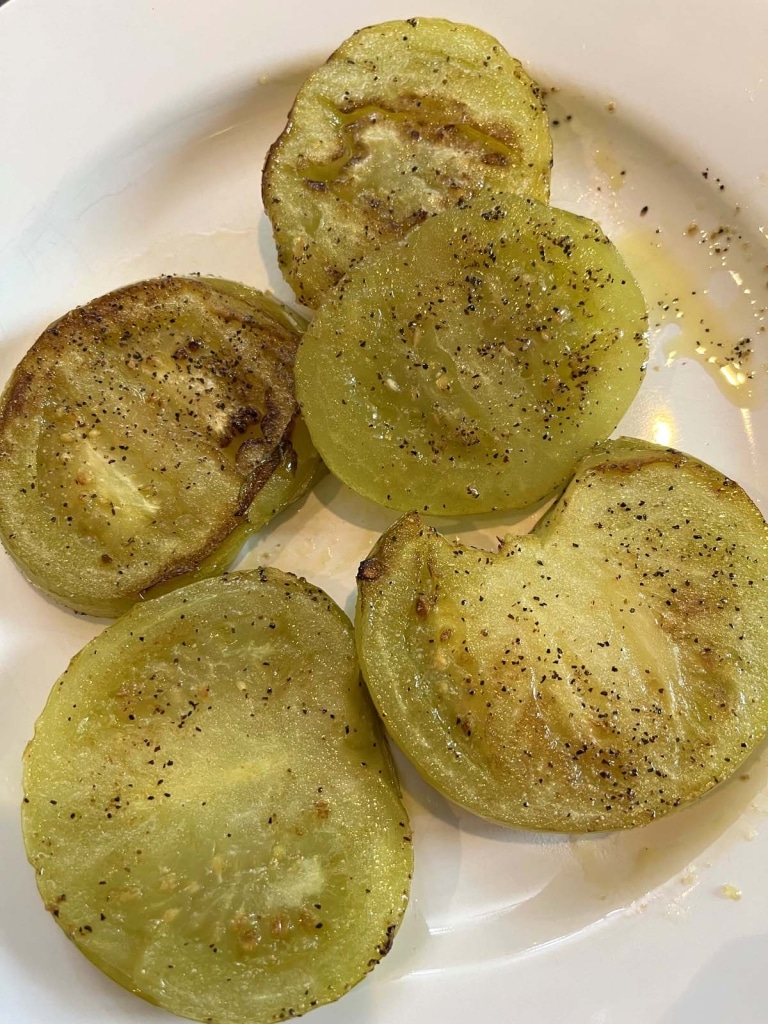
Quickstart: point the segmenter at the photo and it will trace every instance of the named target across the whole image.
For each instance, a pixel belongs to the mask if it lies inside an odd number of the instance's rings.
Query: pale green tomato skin
[[[628,438],[607,443],[582,461],[562,497],[529,536],[507,536],[494,553],[443,538],[414,513],[403,517],[384,534],[360,568],[356,628],[358,652],[367,684],[390,735],[427,781],[452,800],[479,815],[512,827],[560,832],[588,832],[640,826],[689,804],[729,777],[764,738],[768,724],[768,525],[739,485],[689,456]]]
[[[487,190],[505,190],[548,200],[553,145],[539,86],[495,38],[476,28],[432,17],[372,25],[355,33],[300,87],[285,129],[268,153],[262,181],[264,207],[272,223],[280,267],[302,303],[315,309],[348,268],[383,243],[403,237],[423,219]]]
[[[519,196],[499,194],[444,212],[413,229],[404,241],[388,245],[356,265],[338,285],[304,334],[296,362],[296,394],[312,438],[329,469],[352,489],[380,504],[403,511],[414,509],[433,515],[470,515],[494,510],[526,510],[562,487],[580,458],[611,434],[636,395],[643,378],[647,356],[647,312],[643,296],[617,250],[593,221]]]
[[[389,949],[407,904],[412,868],[411,834],[388,745],[358,670],[351,623],[320,589],[278,570],[262,569],[203,581],[135,607],[82,650],[54,686],[24,756],[23,835],[42,899],[57,923],[87,957],[124,988],[183,1017],[220,1024],[265,1024],[299,1015],[340,997],[374,967]]]
[[[76,610],[98,616],[117,616],[142,597],[227,568],[257,518],[297,497],[320,463],[298,418],[293,379],[293,362],[304,320],[271,296],[242,285],[217,279],[165,277],[129,285],[66,314],[45,330],[19,364],[0,398],[0,539],[25,576],[52,599]],[[259,494],[276,473],[283,486],[260,503]],[[296,448],[303,448],[299,468]]]

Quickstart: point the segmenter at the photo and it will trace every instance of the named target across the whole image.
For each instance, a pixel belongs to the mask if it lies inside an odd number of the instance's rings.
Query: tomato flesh
[[[402,243],[393,243],[356,265],[324,304],[301,340],[296,366],[297,396],[314,443],[331,471],[352,488],[374,501],[404,511],[415,509],[434,515],[468,515],[501,509],[525,510],[564,485],[581,456],[612,432],[639,390],[647,356],[647,314],[643,297],[619,253],[593,221],[516,196],[506,194],[441,213],[413,230]]]
[[[496,553],[448,542],[414,514],[402,518],[381,539],[360,571],[357,635],[363,673],[388,730],[424,776],[450,798],[485,817],[523,828],[583,832],[641,825],[695,799],[732,774],[764,736],[768,725],[768,691],[764,669],[768,653],[768,528],[757,508],[737,485],[695,459],[636,441],[611,442],[583,461],[560,501],[530,535],[507,538]]]
[[[25,755],[23,834],[42,897],[59,924],[89,958],[124,987],[185,1017],[229,1024],[282,1020],[337,998],[368,972],[387,950],[406,906],[412,862],[409,826],[386,742],[359,674],[350,622],[321,590],[277,570],[259,570],[196,583],[133,609],[80,652],[54,687]]]
[[[247,533],[247,512],[268,480],[288,456],[296,426],[293,364],[303,322],[269,296],[229,281],[163,277],[126,287],[70,312],[48,328],[18,365],[0,403],[0,534],[7,549],[28,578],[55,599],[77,610],[99,615],[116,616],[152,588],[199,570],[235,533]],[[295,472],[283,482],[286,501],[295,493]],[[319,461],[311,446],[303,441],[307,464]]]
[[[303,303],[314,308],[350,266],[383,243],[405,236],[414,225],[487,189],[503,190],[548,199],[552,143],[539,87],[493,37],[473,27],[433,18],[415,18],[371,26],[354,33],[300,88],[284,131],[269,152],[263,175],[264,206],[272,222],[281,269]]]

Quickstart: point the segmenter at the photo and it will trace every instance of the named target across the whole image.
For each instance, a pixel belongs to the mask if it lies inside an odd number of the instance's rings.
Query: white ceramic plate
[[[508,0],[420,2],[416,12],[398,1],[348,0],[331,5],[199,0],[13,0],[0,10],[0,376],[3,380],[43,327],[60,312],[128,281],[163,272],[204,271],[289,293],[279,277],[259,194],[261,164],[303,76],[357,26],[416,13],[470,20],[498,36],[548,88],[556,145],[553,201],[597,217],[615,238],[641,279],[651,305],[653,336],[650,372],[621,430],[688,450],[731,475],[768,511],[768,337],[763,333],[768,279],[768,88],[764,74],[768,8],[761,0],[699,0],[695,5],[656,0]],[[527,835],[490,826],[452,807],[403,769],[418,858],[412,903],[393,951],[374,974],[338,1004],[314,1012],[316,1024],[457,1024],[462,1020],[645,1024],[756,1024],[768,1020],[763,977],[768,949],[767,800],[768,758],[763,751],[733,780],[698,805],[639,831],[580,839]],[[20,755],[51,685],[74,652],[102,626],[54,607],[24,583],[4,555],[0,559],[0,659],[3,691],[0,727],[0,1019],[14,1024],[171,1021],[171,1017],[120,990],[81,957],[44,912],[23,853],[19,827]],[[278,520],[242,558],[245,566],[264,561],[307,575],[351,611],[354,569],[392,516],[352,496],[329,477],[294,515]],[[506,524],[487,520],[447,526],[479,542]],[[734,364],[733,345],[751,337],[752,359]]]

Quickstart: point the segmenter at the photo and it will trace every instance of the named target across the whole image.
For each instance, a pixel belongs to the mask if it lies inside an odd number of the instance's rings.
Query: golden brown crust
[[[387,241],[401,237],[435,213],[489,189],[504,189],[548,199],[552,143],[539,87],[493,37],[474,28],[431,17],[371,25],[349,37],[303,85],[291,109],[285,130],[268,151],[262,175],[262,197],[275,234],[279,265],[300,300],[313,308],[352,265]]]
[[[292,367],[299,340],[298,321],[272,298],[240,285],[204,279],[164,277],[124,287],[64,314],[44,331],[17,367],[0,404],[0,530],[9,551],[27,577],[59,601],[97,614],[114,614],[148,589],[197,569],[244,523],[250,504],[281,462],[297,416]]]

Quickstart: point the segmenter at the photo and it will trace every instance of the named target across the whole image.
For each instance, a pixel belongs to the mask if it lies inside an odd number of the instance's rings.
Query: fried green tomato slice
[[[425,778],[451,799],[482,816],[514,827],[581,833],[641,825],[693,801],[733,773],[764,736],[768,722],[768,526],[740,486],[690,456],[625,439],[584,460],[553,512],[527,536],[507,538],[495,553],[447,541],[412,513],[393,525],[360,568],[356,632],[363,673],[388,730]]]
[[[374,25],[356,32],[300,87],[286,127],[267,155],[263,178],[263,201],[273,228],[281,270],[301,301],[314,308],[351,265],[383,242],[403,237],[416,223],[489,187],[548,199],[552,146],[548,122],[539,87],[494,38],[476,28],[439,19],[417,18]]]
[[[127,286],[66,314],[45,331],[17,367],[0,400],[0,537],[26,577],[54,599],[76,610],[114,617],[155,587],[181,581],[190,573],[225,568],[254,522],[264,523],[264,509],[248,512],[277,469],[284,488],[268,500],[270,509],[297,495],[320,462],[306,436],[294,443],[299,427],[292,366],[304,322],[271,297],[241,285],[220,280],[166,277]],[[297,449],[304,451],[301,472],[297,464]]]
[[[350,621],[320,589],[278,570],[259,570],[203,581],[135,607],[82,650],[55,685],[25,753],[23,827],[26,848],[45,906],[84,954],[121,986],[181,1016],[219,1024],[256,1024],[287,1019],[338,998],[368,973],[388,950],[406,906],[412,867],[411,835],[388,746],[360,676]]]
[[[330,470],[354,490],[379,503],[405,511],[415,508],[434,515],[463,515],[505,509],[526,509],[564,484],[581,456],[612,433],[640,386],[647,356],[647,314],[643,297],[616,248],[593,221],[510,194],[441,213],[413,230],[403,243],[388,246],[354,267],[316,316],[301,342],[296,367],[297,396],[313,440]]]

